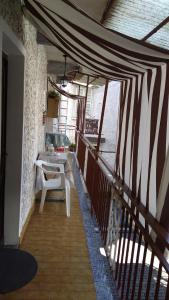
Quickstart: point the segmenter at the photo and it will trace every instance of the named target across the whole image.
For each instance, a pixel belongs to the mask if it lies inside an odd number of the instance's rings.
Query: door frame
[[[4,245],[18,245],[19,241],[19,232],[20,212],[22,188],[22,152],[23,138],[24,94],[24,70],[25,50],[23,45],[4,20],[0,16],[0,77],[2,74],[2,51],[8,55],[8,80],[7,103],[7,113],[6,136],[6,153],[7,151],[6,164],[5,188],[4,205]],[[1,86],[2,78],[0,78],[0,112],[1,110],[1,105],[2,101],[1,92],[2,88]],[[1,132],[1,120],[0,121],[0,134]],[[0,117],[1,118],[1,112]]]
[[[1,123],[2,128],[1,133],[1,142],[3,143],[1,149],[2,153],[1,158],[2,160],[0,166],[0,245],[4,244],[3,243],[4,233],[4,203],[5,183],[5,177],[6,157],[6,131],[7,111],[7,87],[8,79],[7,81],[8,71],[8,58],[7,56],[3,51],[2,56],[2,92],[1,117],[2,118]]]

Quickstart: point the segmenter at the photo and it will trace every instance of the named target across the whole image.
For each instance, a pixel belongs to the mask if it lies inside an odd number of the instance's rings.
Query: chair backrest
[[[35,164],[38,168],[40,177],[41,177],[41,179],[43,187],[45,186],[46,181],[45,172],[49,172],[50,174],[50,171],[54,171],[55,173],[60,175],[62,183],[63,183],[65,175],[64,172],[64,166],[63,164],[51,163],[40,160],[37,160],[35,163]]]
[[[38,168],[39,175],[41,180],[42,185],[44,186],[45,185],[46,177],[45,179],[45,174],[42,166],[44,162],[45,161],[40,160],[36,160],[35,164]]]

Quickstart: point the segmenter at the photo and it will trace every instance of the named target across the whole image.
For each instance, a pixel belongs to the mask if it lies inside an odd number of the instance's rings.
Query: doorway
[[[22,193],[22,158],[23,136],[23,131],[24,93],[24,70],[25,50],[23,45],[3,19],[0,16],[0,75],[2,75],[2,81],[0,78],[0,151],[3,150],[0,154],[0,233],[1,241],[3,241],[3,245],[10,245],[17,246],[19,242],[20,220],[20,212]]]
[[[0,154],[1,152],[0,167],[0,246],[3,242],[4,234],[4,204],[5,184],[5,179],[6,159],[6,130],[7,110],[7,88],[8,68],[8,58],[6,54],[2,52],[2,92],[1,117],[1,149]]]

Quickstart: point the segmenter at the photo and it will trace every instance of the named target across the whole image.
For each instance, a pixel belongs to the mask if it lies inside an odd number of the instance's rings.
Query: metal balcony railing
[[[169,249],[169,234],[150,213],[142,203],[137,201],[127,186],[120,180],[101,156],[97,153],[95,148],[90,144],[84,136],[78,133],[77,138],[77,158],[79,163],[79,167],[83,176],[91,201],[91,212],[95,217],[97,221],[105,247],[106,253],[109,260],[112,273],[118,289],[120,299],[128,300],[135,300],[139,299],[146,300],[151,300],[155,299],[164,300],[169,300],[169,266],[167,258]]]

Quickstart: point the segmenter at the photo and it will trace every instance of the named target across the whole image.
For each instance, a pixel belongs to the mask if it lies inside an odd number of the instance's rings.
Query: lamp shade
[[[64,75],[64,76],[60,78],[60,84],[63,86],[61,87],[66,87],[67,86],[69,81],[68,82],[68,77]]]

